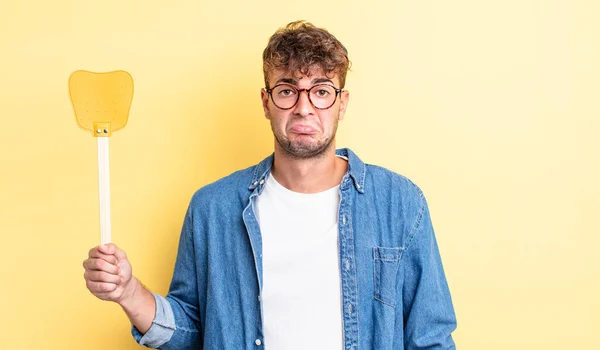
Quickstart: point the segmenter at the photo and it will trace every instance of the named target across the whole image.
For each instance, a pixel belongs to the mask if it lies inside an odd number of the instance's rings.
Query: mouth
[[[312,135],[317,133],[317,129],[311,126],[307,125],[295,125],[289,130],[292,132],[298,134]]]

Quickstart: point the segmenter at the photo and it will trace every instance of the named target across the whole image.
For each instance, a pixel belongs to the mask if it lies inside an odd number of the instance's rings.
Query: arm
[[[123,300],[119,303],[133,325],[142,333],[148,332],[156,315],[156,304],[157,304],[153,295],[137,278],[133,277],[131,282],[132,284],[132,289],[131,296]]]
[[[143,332],[133,320],[132,334],[134,338],[140,345],[167,350],[202,349],[202,339],[200,329],[200,316],[198,303],[197,270],[196,250],[194,238],[194,224],[190,207],[188,208],[181,233],[180,238],[177,258],[169,292],[165,297],[153,293],[149,294],[148,290],[142,289],[140,293],[145,296],[136,299],[142,304],[144,299],[149,304],[153,298],[156,308],[156,316],[147,332]]]
[[[406,254],[406,263],[404,272],[403,305],[405,330],[404,349],[456,349],[451,333],[456,329],[456,319],[449,290],[443,268],[440,254],[431,221],[429,210],[423,194],[419,191],[420,200],[421,204],[413,227],[408,239]]]
[[[84,277],[88,289],[99,299],[116,302],[122,307],[132,324],[132,334],[135,340],[141,345],[165,350],[178,349],[201,349],[201,341],[199,329],[199,317],[195,254],[193,236],[193,224],[191,214],[188,209],[181,234],[177,260],[169,294],[165,297],[153,293],[143,286],[141,282],[132,276],[132,269],[125,252],[113,244],[101,245],[90,250],[88,258],[83,263],[85,270]]]
[[[88,258],[82,263],[85,269],[84,276],[87,286],[91,293],[102,300],[117,302],[123,309],[132,323],[144,333],[149,330],[156,315],[156,304],[153,296],[132,274],[132,268],[125,252],[112,243],[98,246],[90,250]]]

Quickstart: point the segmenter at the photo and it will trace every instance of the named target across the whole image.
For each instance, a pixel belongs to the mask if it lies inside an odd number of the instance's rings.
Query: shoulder
[[[375,191],[380,191],[385,189],[389,191],[401,193],[405,199],[410,199],[420,203],[424,196],[420,187],[407,177],[389,169],[378,165],[370,164],[366,164],[366,176]]]
[[[389,210],[397,214],[395,218],[407,223],[411,223],[410,227],[416,227],[420,222],[424,213],[428,210],[426,200],[422,190],[417,184],[407,177],[401,174],[380,166],[368,164],[366,167],[365,193],[370,192],[370,197],[374,206],[383,210]]]
[[[190,206],[196,208],[205,208],[211,204],[223,204],[235,202],[243,197],[248,198],[250,193],[249,186],[255,166],[252,166],[247,168],[236,171],[230,174],[204,186],[195,191],[191,199]]]
[[[384,210],[391,210],[395,214],[391,219],[404,223],[407,236],[406,247],[409,244],[417,230],[421,225],[428,212],[428,207],[426,199],[421,188],[410,179],[403,175],[380,166],[367,164],[366,169],[366,174],[367,180],[370,180],[375,206]]]

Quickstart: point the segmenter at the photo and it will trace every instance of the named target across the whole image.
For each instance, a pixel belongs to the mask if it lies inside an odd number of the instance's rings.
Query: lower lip
[[[315,134],[316,132],[316,130],[314,128],[306,126],[294,126],[291,130],[292,132],[300,134]]]

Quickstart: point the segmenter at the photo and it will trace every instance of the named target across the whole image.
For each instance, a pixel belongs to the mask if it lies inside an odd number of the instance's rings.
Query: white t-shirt
[[[261,300],[263,304],[264,330],[264,344],[266,350],[297,350],[316,349],[339,350],[343,349],[341,291],[338,246],[338,234],[339,186],[314,194],[304,194],[291,191],[282,186],[270,175],[267,179],[262,194],[257,198],[256,213],[262,235],[263,253],[263,290]]]

